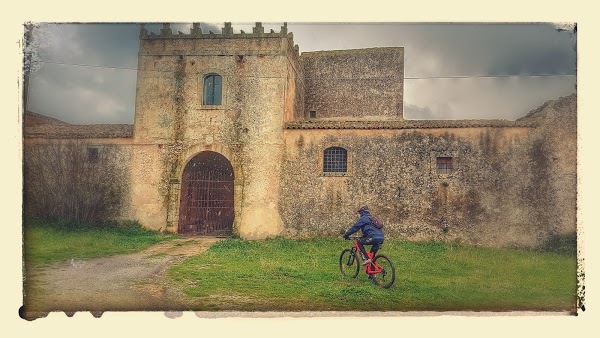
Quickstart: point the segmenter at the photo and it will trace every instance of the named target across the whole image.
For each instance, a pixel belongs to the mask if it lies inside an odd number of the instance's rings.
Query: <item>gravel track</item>
[[[167,241],[155,245],[139,253],[120,255],[84,260],[73,260],[44,265],[26,266],[24,301],[24,307],[20,310],[24,318],[35,318],[42,317],[53,311],[63,311],[69,314],[79,311],[89,311],[99,316],[103,311],[179,311],[188,309],[191,303],[165,275],[169,267],[187,257],[195,255],[204,251],[219,239],[213,238],[187,238]]]

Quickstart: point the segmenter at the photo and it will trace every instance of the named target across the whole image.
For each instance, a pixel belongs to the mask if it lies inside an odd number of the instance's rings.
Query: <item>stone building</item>
[[[538,246],[551,235],[576,232],[576,94],[550,102],[517,121],[495,120],[404,120],[403,115],[404,48],[399,47],[300,53],[284,23],[279,32],[266,32],[259,22],[251,32],[235,33],[227,22],[221,33],[203,32],[196,23],[189,33],[174,33],[166,23],[158,34],[150,33],[141,25],[135,117],[134,125],[100,125],[76,126],[28,114],[25,119],[25,150],[53,142],[76,139],[86,143],[91,154],[101,157],[104,145],[117,146],[126,176],[119,184],[128,187],[119,212],[121,218],[139,220],[145,227],[189,234],[210,235],[238,235],[244,238],[335,236],[354,222],[356,206],[366,203],[385,223],[388,236],[419,240],[448,240],[494,246]]]

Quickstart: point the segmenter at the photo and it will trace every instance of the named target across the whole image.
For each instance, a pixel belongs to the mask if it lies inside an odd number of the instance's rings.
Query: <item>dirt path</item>
[[[63,311],[67,312],[84,311],[155,311],[186,310],[188,302],[185,298],[164,275],[171,265],[188,257],[202,252],[219,239],[212,238],[188,238],[173,240],[157,244],[139,253],[98,258],[83,261],[75,260],[42,266],[28,267],[26,275],[25,310],[28,316],[39,317],[50,311]]]

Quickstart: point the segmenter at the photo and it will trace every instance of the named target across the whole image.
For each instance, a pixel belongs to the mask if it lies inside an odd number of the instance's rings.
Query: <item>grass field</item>
[[[59,223],[45,222],[37,220],[27,221],[24,227],[24,258],[26,263],[49,263],[73,258],[82,259],[130,253],[142,250],[150,245],[176,237],[173,235],[167,235],[159,232],[147,230],[134,222],[108,224],[101,226],[87,226]]]
[[[352,244],[346,241],[324,238],[309,240],[290,240],[278,239],[259,241],[229,239],[216,243],[206,252],[188,259],[172,267],[167,274],[190,299],[192,310],[278,311],[442,311],[451,310],[474,311],[573,311],[577,302],[576,257],[572,254],[483,248],[436,243],[422,243],[387,240],[380,252],[391,258],[396,266],[396,282],[389,290],[373,286],[362,270],[357,279],[342,278],[338,267],[339,253]],[[177,237],[143,229],[136,223],[95,227],[38,222],[33,221],[24,225],[25,264],[49,263],[73,258],[82,259],[135,252],[161,241]]]
[[[298,241],[280,239],[260,241],[247,241],[229,238],[212,246],[207,252],[189,259],[173,267],[169,272],[170,276],[193,300],[195,310],[277,311],[329,311],[333,310],[388,311],[442,311],[451,310],[474,311],[517,311],[526,310],[549,311],[570,311],[575,309],[577,289],[575,256],[571,255],[502,249],[479,248],[438,243],[417,243],[388,240],[380,252],[391,258],[396,266],[396,283],[389,289],[381,289],[370,283],[362,270],[357,279],[343,279],[339,271],[338,262],[340,251],[352,243],[335,239],[325,239]]]

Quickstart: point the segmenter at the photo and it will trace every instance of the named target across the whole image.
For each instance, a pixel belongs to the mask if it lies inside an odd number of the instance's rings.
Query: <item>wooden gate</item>
[[[234,221],[234,180],[233,169],[229,161],[222,155],[215,152],[205,151],[195,156],[185,167],[182,178],[178,233],[186,235],[219,236],[226,236],[231,235]]]

